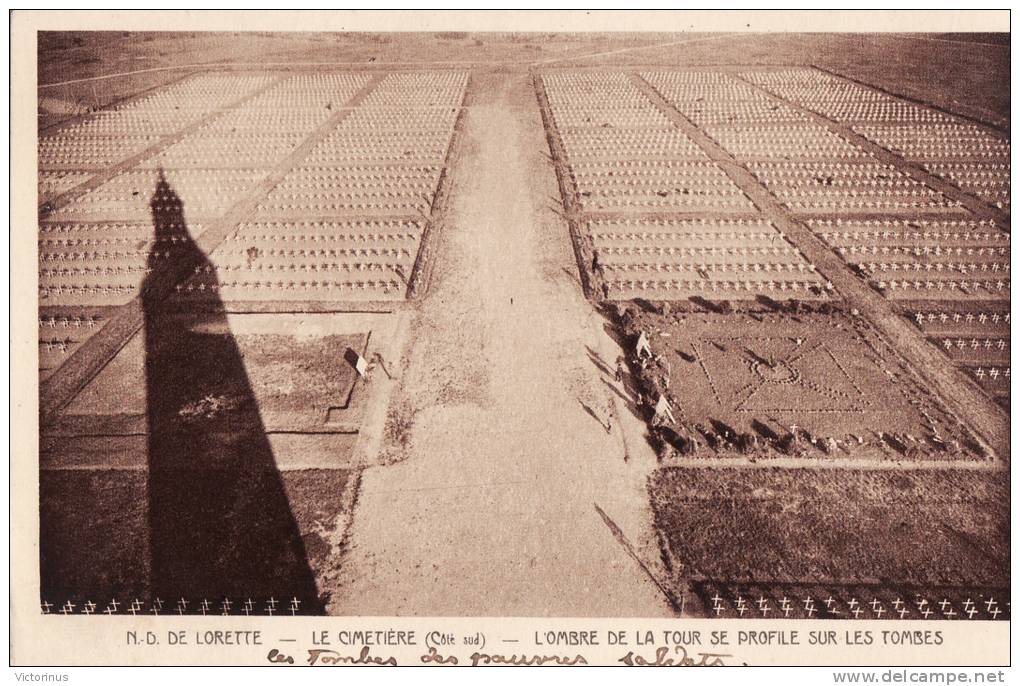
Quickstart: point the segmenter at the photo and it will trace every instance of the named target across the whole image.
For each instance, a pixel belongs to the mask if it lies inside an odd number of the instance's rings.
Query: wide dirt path
[[[643,426],[618,398],[611,434],[581,404],[604,420],[612,403],[611,375],[599,371],[596,358],[613,368],[620,350],[603,329],[604,321],[582,297],[566,226],[557,214],[558,194],[534,93],[527,76],[517,75],[476,76],[453,181],[450,211],[436,250],[437,272],[410,332],[411,342],[401,370],[403,387],[393,400],[415,412],[410,444],[398,463],[366,469],[348,541],[348,553],[328,610],[333,613],[366,615],[669,616],[675,613],[651,577],[662,579],[645,484],[655,458],[642,437]]]

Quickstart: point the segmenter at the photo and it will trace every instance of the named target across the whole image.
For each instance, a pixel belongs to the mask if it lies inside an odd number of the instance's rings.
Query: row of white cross
[[[295,597],[289,600],[281,600],[271,597],[260,610],[258,602],[250,598],[241,602],[236,612],[248,615],[263,613],[270,615],[286,611],[294,616],[300,609],[301,601]],[[54,611],[55,605],[44,600],[41,604],[42,614],[95,614],[100,606],[89,599],[79,605],[69,600]],[[230,615],[237,603],[225,597],[222,601],[203,599],[192,611],[203,615],[214,614]],[[136,615],[142,612],[145,604],[137,598],[126,604],[113,598],[100,613],[110,615],[122,613]],[[166,612],[182,615],[189,611],[192,602],[182,597]],[[157,596],[152,602],[147,613],[157,615],[164,612],[166,602]]]
[[[659,207],[682,208],[694,208],[704,210],[744,210],[753,206],[742,194],[727,192],[708,196],[692,194],[687,196],[674,194],[667,197],[661,197],[651,193],[643,197],[637,198],[602,197],[590,198],[581,198],[581,203],[586,210],[595,209],[626,208],[633,207],[638,208]]]
[[[989,246],[947,247],[937,244],[920,246],[908,246],[904,245],[884,246],[839,246],[835,248],[839,254],[886,255],[925,256],[927,255],[944,256],[981,256],[985,255],[994,256],[1008,256],[1010,248],[1006,246],[998,247]]]
[[[129,244],[136,246],[141,245],[148,246],[153,244],[164,243],[175,244],[179,242],[185,242],[189,239],[184,236],[166,236],[142,238],[129,236],[110,236],[101,238],[49,238],[38,241],[40,247],[52,247],[56,246],[67,247],[112,245]],[[56,256],[62,253],[51,253]]]
[[[880,619],[886,614],[885,603],[877,598],[862,604],[856,597],[844,602],[847,608],[845,612],[838,609],[840,601],[830,596],[824,599],[804,598],[802,604],[803,611],[809,618],[822,613],[830,616],[843,614],[852,615],[856,619],[866,613],[865,606],[870,606],[872,615]],[[739,595],[732,599],[725,598],[717,592],[710,600],[713,604],[712,609],[717,617],[725,610],[725,602],[730,602],[734,610],[741,616],[750,613],[760,612],[764,618],[773,610],[772,599],[761,596],[756,600],[751,600],[755,607],[750,606],[748,600]],[[926,619],[939,612],[931,609],[937,605],[941,610],[942,616],[951,619],[961,614],[953,608],[953,602],[944,597],[939,603],[933,604],[924,598],[917,598],[913,604],[917,614]],[[778,606],[774,609],[787,617],[801,607],[795,607],[793,603],[801,604],[800,600],[785,596],[777,601]],[[912,613],[910,605],[899,597],[892,601],[888,601],[901,620]],[[970,619],[981,612],[979,605],[970,597],[962,601],[963,613]],[[982,603],[985,607],[985,612],[994,619],[1005,612],[999,608],[999,603],[992,597]]]
[[[979,379],[983,379],[987,375],[990,379],[994,381],[1001,375],[1004,380],[1010,380],[1010,368],[1008,367],[1001,369],[992,367],[987,370],[986,372],[984,368],[978,368],[973,372]]]
[[[636,271],[675,272],[696,272],[700,271],[725,273],[734,272],[775,272],[802,273],[815,271],[814,266],[803,262],[793,263],[750,263],[746,262],[735,264],[720,263],[714,264],[641,263],[606,263],[602,265],[604,271]]]
[[[749,281],[659,280],[611,280],[606,283],[611,288],[618,290],[659,290],[702,291],[706,290],[715,291],[771,291],[775,290],[784,291],[788,290],[795,291],[821,287],[820,282],[814,282],[790,280]],[[824,289],[832,290],[831,284],[825,284]]]
[[[44,269],[40,269],[39,273],[40,279],[71,278],[85,276],[117,276],[133,274],[152,274],[152,268],[144,265],[135,265],[133,266],[113,266],[91,267]]]
[[[359,185],[366,186],[375,182],[393,183],[403,186],[421,186],[434,179],[440,170],[439,166],[416,162],[415,166],[402,166],[398,168],[383,168],[370,166],[345,168],[341,170],[329,167],[304,166],[291,171],[279,185],[290,186],[296,183],[302,188],[320,189],[333,187],[342,182],[348,185]]]
[[[984,324],[989,321],[993,324],[997,324],[1001,321],[1008,324],[1010,321],[1010,312],[1001,313],[995,312],[988,314],[981,312],[976,314],[968,312],[964,313],[929,312],[927,313],[917,312],[914,316],[915,320],[920,324],[927,320],[930,323],[937,319],[940,323],[945,323],[951,319],[955,323],[959,323],[962,321],[969,324],[976,320],[980,324]]]
[[[66,352],[76,342],[72,339],[68,338],[66,339],[47,339],[39,341],[39,345],[45,348],[46,352],[55,352],[53,351]]]
[[[973,338],[968,341],[962,338],[955,340],[947,338],[943,340],[943,346],[948,350],[955,347],[961,350],[968,347],[973,350],[977,350],[981,348],[988,350],[995,349],[1001,351],[1005,349],[1008,345],[1008,341],[1004,339],[981,339]]]
[[[40,297],[59,295],[110,295],[130,293],[136,289],[136,286],[106,284],[100,285],[62,285],[58,284],[49,286],[41,285],[39,288]]]
[[[403,202],[358,202],[352,198],[347,201],[342,195],[337,194],[338,201],[316,203],[311,198],[307,204],[287,203],[276,201],[272,198],[268,199],[259,205],[258,211],[268,213],[304,213],[308,214],[323,213],[328,213],[336,211],[377,211],[404,212],[428,209],[431,204],[431,199],[418,197],[414,195],[406,195]],[[401,197],[398,193],[385,197]],[[371,196],[371,194],[362,194],[362,198],[366,195]]]
[[[1010,283],[1006,281],[984,281],[978,280],[958,282],[954,280],[946,281],[917,281],[898,280],[886,281],[882,280],[875,283],[879,289],[898,290],[954,290],[967,287],[980,288],[990,292],[1009,290]]]
[[[857,266],[870,272],[883,271],[914,271],[957,272],[963,274],[979,272],[997,271],[1010,272],[1010,262],[987,262],[953,263],[934,262],[920,263],[915,262],[911,263],[904,262],[872,263],[858,262]]]
[[[401,262],[383,262],[354,262],[320,263],[279,264],[254,262],[247,264],[220,264],[215,266],[207,265],[195,268],[195,273],[217,273],[237,271],[244,272],[298,272],[369,271],[387,271],[401,266]]]
[[[52,328],[59,326],[66,328],[70,327],[79,328],[83,327],[90,328],[95,328],[104,319],[99,316],[81,315],[83,316],[53,316],[51,317],[43,316],[39,318],[40,325],[44,325]]]
[[[395,280],[383,281],[370,281],[298,281],[250,281],[232,282],[224,281],[217,285],[201,283],[197,284],[188,283],[183,285],[179,284],[175,287],[178,293],[188,293],[223,290],[271,289],[294,290],[324,289],[335,290],[372,290],[381,289],[388,293],[392,290],[397,290],[401,289],[401,283]]]
[[[412,253],[411,249],[396,247],[348,248],[341,248],[316,249],[312,248],[290,249],[268,249],[261,252],[259,257],[286,257],[290,258],[299,257],[368,257],[372,256],[389,257],[410,257]],[[216,251],[217,257],[224,256],[245,256],[249,254],[247,249],[231,249],[225,250],[221,249]]]
[[[388,190],[390,186],[386,184],[345,184],[321,191],[314,191],[298,186],[278,186],[264,203],[264,205],[287,209],[303,208],[306,204],[323,201],[327,203],[339,198],[384,199],[400,199],[425,196],[426,202],[431,202],[432,183],[421,184],[417,187],[409,186]],[[284,204],[288,199],[301,204]]]
[[[171,250],[161,251],[150,251],[146,250],[136,251],[114,251],[100,250],[102,251],[81,252],[77,251],[71,252],[53,252],[41,253],[39,259],[43,261],[84,261],[130,259],[147,258],[169,258]]]
[[[325,234],[293,233],[287,233],[252,235],[245,232],[252,229],[248,227],[242,227],[239,233],[232,236],[227,240],[239,242],[251,241],[274,242],[272,243],[287,242],[322,242],[331,243],[347,241],[359,243],[364,242],[416,241],[420,238],[420,233],[345,233],[342,226],[337,226],[337,233]],[[298,228],[288,224],[280,224],[279,227],[283,230]]]
[[[41,235],[56,233],[75,233],[95,231],[102,232],[127,229],[137,231],[146,234],[151,234],[152,230],[151,223],[143,224],[132,224],[101,222],[78,222],[74,223],[54,222],[40,224],[39,231]],[[184,224],[173,220],[169,220],[163,223],[163,228],[168,232],[183,232],[186,228]],[[193,228],[201,225],[192,225]]]
[[[688,248],[671,246],[665,247],[639,246],[604,246],[598,248],[599,252],[605,254],[632,255],[667,255],[690,256],[768,256],[799,255],[799,251],[788,245],[784,247],[776,246],[738,247],[720,247],[714,246],[708,247]],[[599,237],[605,239],[605,235]]]
[[[892,193],[881,193],[887,197],[879,201],[873,200],[838,199],[835,197],[842,191],[816,193],[788,187],[777,194],[788,208],[795,211],[824,211],[839,212],[909,210],[920,210],[955,207],[959,204],[942,196],[931,194],[925,199],[905,198],[902,194]],[[873,196],[879,194],[868,191],[868,195]],[[794,198],[793,193],[798,194]]]

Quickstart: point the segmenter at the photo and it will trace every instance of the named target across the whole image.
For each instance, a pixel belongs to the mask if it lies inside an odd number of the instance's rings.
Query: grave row
[[[40,138],[38,149],[39,169],[45,171],[83,170],[88,171],[100,171],[152,146],[159,138],[155,135],[143,135],[108,137],[92,137],[62,132],[56,135]]]
[[[595,237],[601,255],[652,255],[686,257],[704,257],[708,256],[731,257],[757,257],[799,255],[799,251],[790,245],[780,246],[770,246],[748,247],[744,244],[740,247],[723,247],[716,244],[709,247],[681,247],[656,245],[622,246],[607,244],[612,238],[605,235]]]
[[[980,367],[972,369],[972,373],[981,381],[988,380],[993,382],[998,380],[1006,384],[1010,383],[1011,376],[1009,367],[1002,368],[996,367],[987,368]]]
[[[197,278],[176,286],[175,299],[186,301],[220,298],[224,300],[245,301],[314,300],[323,301],[377,301],[381,300],[398,301],[404,299],[406,288],[404,279],[370,279],[329,280],[323,279],[302,280],[288,279],[264,280],[225,280],[218,283],[207,283]]]
[[[977,256],[1008,256],[1010,251],[1009,247],[1002,246],[956,247],[944,247],[941,242],[933,241],[924,246],[876,245],[864,246],[852,245],[846,246],[840,245],[834,249],[841,255],[872,255],[914,257],[928,257]],[[831,244],[836,244],[834,240],[822,236]]]
[[[889,261],[880,263],[868,262],[853,262],[854,266],[871,273],[888,271],[943,272],[950,274],[959,274],[963,275],[989,271],[996,272],[1001,271],[1007,273],[1011,270],[1009,262],[994,261],[990,262],[985,261],[977,262],[934,262],[930,261],[918,262]]]
[[[906,594],[892,582],[881,587],[871,584],[830,585],[822,583],[742,583],[703,581],[696,584],[696,591],[705,601],[706,611],[710,617],[781,619],[899,620],[1008,620],[1010,616],[1009,592],[985,594],[976,589],[968,591],[953,587],[947,592],[938,589],[920,590]]]
[[[809,119],[805,114],[785,105],[763,100],[727,101],[705,100],[685,101],[669,100],[670,104],[698,126],[728,125],[755,126],[766,124],[805,123]]]
[[[338,126],[337,131],[352,130],[358,132],[374,133],[399,131],[430,132],[436,131],[448,133],[454,126],[459,111],[456,107],[426,109],[409,106],[401,108],[370,108],[362,106],[352,111]]]
[[[986,351],[993,350],[1003,351],[1008,349],[1010,342],[1006,339],[980,339],[974,338],[967,340],[961,338],[955,340],[947,338],[942,340],[943,347],[948,350],[954,348],[961,350],[967,349],[976,350],[982,349]]]
[[[678,159],[706,159],[704,152],[682,132],[677,129],[668,130],[654,129],[598,129],[592,130],[576,129],[562,132],[561,138],[568,160],[573,161],[608,159],[621,160],[655,157]]]
[[[947,297],[951,298],[968,296],[998,299],[1009,296],[1010,280],[952,279],[933,280],[927,277],[926,280],[881,280],[873,282],[878,289],[886,292],[887,297],[907,299],[917,296],[913,293],[937,291],[936,295],[929,293],[923,297]]]
[[[790,280],[771,278],[767,280],[723,280],[701,279],[695,280],[673,279],[608,279],[604,281],[608,291],[607,297],[620,300],[639,298],[669,300],[684,299],[692,295],[713,294],[720,297],[736,299],[748,299],[764,294],[780,299],[787,298],[802,299],[825,298],[824,292],[829,290],[827,285],[818,280]]]
[[[1010,321],[1010,312],[1001,313],[996,311],[986,312],[982,311],[974,312],[914,312],[913,319],[924,328],[924,323],[931,324],[938,323],[944,325],[951,323],[969,326],[975,324],[992,327],[1002,325],[1008,325]]]
[[[859,133],[894,153],[911,160],[929,161],[936,160],[978,159],[1008,162],[1010,155],[1010,141],[994,136],[976,125],[946,124],[921,125],[905,124],[879,126],[857,124],[853,128]]]
[[[750,162],[749,168],[769,190],[794,211],[822,209],[835,212],[876,211],[899,209],[941,209],[957,207],[957,203],[928,187],[904,175],[891,166],[875,163],[808,162]]]
[[[644,272],[673,272],[682,273],[686,272],[705,273],[741,273],[768,274],[772,272],[783,273],[811,273],[815,271],[813,265],[802,262],[772,262],[768,261],[746,262],[722,262],[716,263],[700,262],[696,263],[662,262],[636,262],[632,261],[618,262],[607,259],[601,262],[601,268],[607,272],[627,272],[631,271]]]
[[[744,160],[752,159],[759,160],[777,159],[832,160],[870,157],[870,154],[839,136],[818,125],[760,125],[750,129],[745,123],[737,126],[725,127],[714,126],[705,128],[706,133],[714,139],[737,159]]]

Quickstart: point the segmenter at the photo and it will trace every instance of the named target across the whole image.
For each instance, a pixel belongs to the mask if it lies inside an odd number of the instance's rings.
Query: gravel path
[[[473,81],[474,97],[463,131],[462,156],[453,183],[448,219],[438,239],[436,274],[409,335],[413,345],[402,370],[403,387],[393,399],[414,411],[409,447],[398,462],[366,470],[348,542],[348,555],[329,607],[330,613],[368,615],[670,616],[675,613],[656,583],[664,578],[652,529],[645,483],[655,458],[642,436],[643,426],[605,384],[616,382],[596,366],[596,358],[612,369],[620,351],[581,292],[566,227],[557,214],[558,193],[533,92],[524,75],[487,75]],[[604,429],[612,405],[616,415],[611,434]]]

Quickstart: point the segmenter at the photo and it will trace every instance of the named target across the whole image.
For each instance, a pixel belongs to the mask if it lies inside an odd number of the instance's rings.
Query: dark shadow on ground
[[[176,259],[203,271],[211,264],[192,238],[186,225],[183,204],[161,171],[150,205],[155,238],[148,260],[149,271],[142,289],[145,340],[148,431],[148,509],[151,561],[151,593],[170,602],[182,597],[193,601],[195,609],[203,599],[215,602],[228,598],[238,604],[250,599],[260,606],[271,599],[279,600],[282,613],[290,614],[292,597],[300,614],[324,612],[302,540],[277,467],[241,354],[219,302],[210,310],[220,313],[203,318],[200,326],[162,310],[168,288],[166,278],[160,278],[161,253],[173,244]]]

